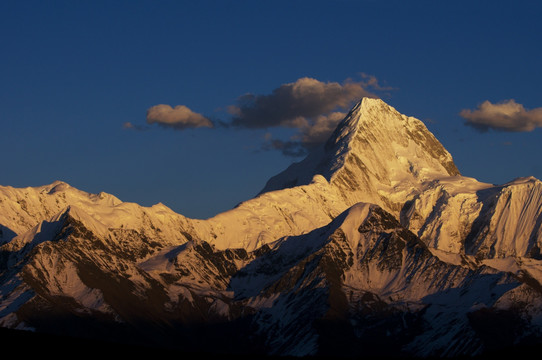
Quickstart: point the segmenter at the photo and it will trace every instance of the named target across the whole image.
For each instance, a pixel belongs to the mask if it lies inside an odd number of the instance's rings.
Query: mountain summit
[[[185,218],[160,203],[149,208],[122,201],[107,193],[89,194],[59,181],[40,187],[19,189],[0,185],[0,327],[162,347],[190,352],[216,352],[220,354],[366,356],[447,356],[476,355],[526,344],[542,344],[542,182],[534,178],[520,178],[502,185],[486,184],[460,174],[451,156],[419,120],[401,114],[381,100],[365,98],[356,104],[324,145],[268,181],[261,193],[232,209],[205,220]]]
[[[316,149],[301,162],[293,164],[283,172],[271,178],[263,189],[262,193],[296,186],[309,184],[315,176],[322,176],[342,193],[347,203],[351,205],[360,201],[375,202],[397,213],[405,199],[419,190],[422,183],[430,179],[459,175],[459,171],[453,162],[452,157],[420,120],[403,115],[380,99],[362,98],[351,110],[324,145]]]

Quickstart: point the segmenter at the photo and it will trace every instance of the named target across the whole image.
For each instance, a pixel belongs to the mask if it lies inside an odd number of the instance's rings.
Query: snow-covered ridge
[[[82,218],[84,223],[102,234],[107,229],[132,229],[152,237],[161,236],[166,242],[185,242],[186,238],[183,234],[188,226],[186,217],[176,213],[161,203],[150,207],[144,207],[134,203],[123,202],[114,196],[103,192],[96,194],[88,193],[77,189],[64,182],[56,181],[51,184],[38,187],[17,188],[0,186],[0,244],[8,242],[37,226],[41,226],[41,222],[53,222],[68,210],[72,216]]]
[[[472,178],[456,177],[433,181],[425,190],[404,206],[401,216],[402,223],[420,236],[430,247],[458,254],[462,253],[476,256],[480,258],[503,258],[509,256],[520,256],[539,257],[542,244],[542,182],[532,177],[520,178],[499,186],[479,182]]]
[[[354,204],[361,202],[377,204],[392,214],[433,248],[459,254],[466,251],[471,255],[479,251],[493,255],[491,242],[499,243],[497,253],[501,256],[526,253],[539,246],[540,234],[538,179],[522,178],[501,186],[485,184],[459,174],[451,156],[419,120],[402,114],[379,99],[364,98],[356,104],[324,145],[270,180],[259,195],[242,203],[237,207],[206,220],[187,219],[161,204],[148,208],[132,203],[124,203],[109,193],[91,194],[76,189],[60,181],[42,187],[19,189],[0,186],[0,241],[6,242],[57,214],[70,205],[75,206],[108,228],[133,229],[151,236],[166,239],[171,243],[185,243],[190,237],[204,240],[221,249],[240,248],[252,250],[286,236],[300,235],[323,226]],[[513,199],[517,199],[511,207],[503,200],[495,211],[487,211],[491,206],[491,194],[505,194],[508,189],[515,189]],[[474,235],[481,223],[481,213],[485,218],[484,223],[492,224],[499,236],[488,237],[482,234]],[[511,247],[505,245],[516,230],[522,241],[514,240],[517,244]],[[507,209],[502,217],[499,209]]]
[[[50,218],[61,212],[69,206],[77,206],[83,210],[114,207],[122,203],[119,199],[112,195],[104,193],[96,194],[90,194],[77,189],[62,181],[56,181],[50,184],[37,187],[15,188],[8,186],[0,186],[0,223],[3,227],[3,236],[0,234],[0,239],[7,241],[15,234],[20,234],[34,226],[39,222]]]

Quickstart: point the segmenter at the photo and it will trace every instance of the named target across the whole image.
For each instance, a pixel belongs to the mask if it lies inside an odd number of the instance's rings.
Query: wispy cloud
[[[473,127],[478,130],[484,132],[491,129],[500,131],[519,132],[526,132],[531,131],[538,127],[542,127],[542,108],[537,108],[530,110],[526,110],[523,105],[516,102],[512,99],[494,104],[489,101],[485,101],[474,110],[465,109],[460,112],[460,116],[466,119],[466,124]]]
[[[206,127],[211,128],[214,126],[211,120],[200,114],[193,111],[186,106],[182,105],[178,105],[173,108],[169,105],[160,104],[153,106],[147,110],[147,114],[146,119],[148,124],[153,124],[155,123],[165,127],[181,130],[192,128]]]
[[[148,130],[148,127],[134,124],[130,122],[124,122],[122,126],[125,129],[141,131],[145,131]]]
[[[373,75],[368,74],[364,73],[360,73],[361,76],[363,80],[363,81],[359,83],[362,84],[364,88],[370,88],[379,91],[385,91],[396,90],[396,88],[394,87],[389,86],[385,85],[381,85],[379,80]]]

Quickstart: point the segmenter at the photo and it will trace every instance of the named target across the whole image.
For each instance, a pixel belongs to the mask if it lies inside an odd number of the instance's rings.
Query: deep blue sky
[[[267,95],[280,86],[307,76],[323,82],[342,82],[349,78],[359,81],[361,72],[376,77],[380,84],[394,89],[377,93],[400,112],[421,119],[452,154],[462,174],[483,181],[501,184],[521,176],[542,177],[542,130],[515,132],[490,130],[483,133],[468,125],[459,114],[463,109],[475,110],[484,100],[497,103],[512,99],[529,110],[542,107],[542,4],[534,1],[321,1],[0,1],[0,109],[1,159],[0,184],[19,187],[45,185],[59,179],[88,192],[108,191],[121,199],[147,206],[160,202],[189,217],[209,217],[255,195],[270,177],[297,160],[274,150],[262,150],[266,129],[204,128],[177,130],[146,123],[146,110],[157,104],[184,105],[206,117],[228,121],[227,107],[245,93]],[[122,128],[126,121],[146,131]]]

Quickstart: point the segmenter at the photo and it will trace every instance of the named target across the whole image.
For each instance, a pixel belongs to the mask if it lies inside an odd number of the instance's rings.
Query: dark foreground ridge
[[[439,357],[380,356],[376,355],[351,357],[337,356],[308,356],[302,357],[280,356],[268,356],[257,354],[228,354],[197,352],[183,352],[182,350],[151,346],[137,345],[118,342],[112,342],[101,339],[87,339],[79,337],[62,336],[29,331],[0,328],[0,339],[4,353],[14,351],[20,355],[30,356],[37,355],[42,356],[52,355],[57,359],[72,358],[79,355],[92,356],[121,356],[125,357],[134,356],[140,358],[148,356],[155,358],[163,356],[174,356],[178,359],[184,359],[259,360],[319,360],[342,359],[346,360],[369,359],[411,359],[430,360],[434,359],[481,360],[507,357],[512,358],[526,358],[542,352],[542,345],[521,346],[508,348],[493,352],[492,351],[480,356]]]
[[[82,355],[87,357],[94,356],[123,356],[123,358],[134,356],[138,358],[144,358],[147,356],[154,359],[161,356],[174,356],[178,359],[237,359],[241,360],[248,359],[279,359],[276,357],[272,357],[248,355],[216,354],[201,352],[184,352],[179,349],[174,349],[155,346],[143,345],[137,345],[120,342],[109,341],[102,339],[96,339],[39,333],[29,331],[0,328],[0,339],[5,353],[12,350],[26,356],[38,355],[42,357],[49,355],[54,356],[55,359],[72,358]],[[281,357],[280,359],[289,359],[286,357]]]

